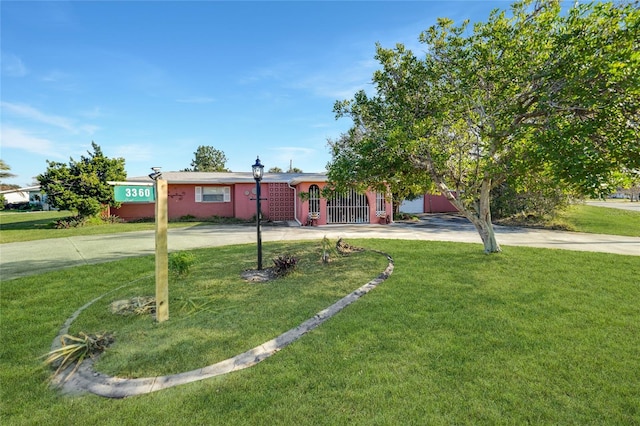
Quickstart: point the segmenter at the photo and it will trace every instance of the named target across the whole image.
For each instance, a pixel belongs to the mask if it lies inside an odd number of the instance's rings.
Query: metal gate
[[[335,195],[331,198],[327,200],[327,223],[333,224],[342,223],[370,223],[369,212],[369,207],[368,200],[365,194],[361,194],[352,189],[344,193]]]

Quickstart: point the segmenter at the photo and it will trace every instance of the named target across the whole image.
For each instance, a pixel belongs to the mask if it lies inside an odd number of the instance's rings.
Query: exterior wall
[[[27,203],[29,202],[29,192],[24,190],[15,190],[3,192],[6,204],[10,204]]]
[[[256,207],[256,193],[257,191],[255,183],[251,184],[247,184],[243,183],[234,185],[234,190],[232,194],[232,201],[235,201],[235,216],[236,218],[248,220],[255,216],[257,208]],[[261,204],[261,210],[265,213],[265,206],[264,201]],[[261,194],[265,189],[265,185],[261,185]],[[263,194],[261,198],[265,198]]]
[[[298,195],[302,192],[308,193],[311,186],[315,184],[322,190],[326,185],[324,182],[304,182],[296,186],[297,192],[297,199],[296,201],[297,205],[298,219],[304,226],[312,223],[309,217],[309,204],[308,200],[303,202]],[[312,221],[314,225],[327,225],[327,202],[326,198],[320,197],[320,217]]]
[[[123,221],[131,221],[148,218],[155,219],[155,203],[124,203],[118,208],[111,207],[109,213],[111,215],[119,216]]]
[[[367,192],[367,196],[369,208],[369,213],[370,223],[375,223],[386,224],[390,222],[392,217],[392,208],[391,203],[385,200],[385,208],[384,212],[377,210],[377,196],[376,192]]]
[[[424,198],[424,213],[436,213],[459,212],[444,195],[440,195],[426,194]]]
[[[168,184],[168,219],[178,219],[183,216],[190,215],[199,218],[207,218],[212,216],[231,217],[248,220],[254,218],[256,213],[256,183],[238,183],[232,184],[208,185],[204,184]],[[294,220],[294,216],[289,219],[280,219],[279,215],[293,214],[303,225],[312,224],[309,215],[309,201],[301,201],[299,196],[300,192],[308,192],[313,183],[322,190],[326,184],[325,182],[304,182],[296,186],[296,191],[281,183],[261,183],[261,208],[264,220]],[[155,218],[155,203],[123,203],[120,208],[112,208],[110,212],[126,221],[135,220],[143,218]],[[220,187],[230,187],[230,202],[196,202],[196,186],[207,187],[211,186]],[[370,223],[381,223],[376,210],[376,192],[369,192],[367,196],[370,212]],[[327,225],[327,199],[320,197],[320,217],[313,220],[313,225]],[[391,219],[392,211],[391,203],[385,201],[385,216]],[[287,191],[290,195],[290,200],[286,199]],[[271,196],[272,189],[275,196]]]
[[[211,185],[169,184],[168,189],[168,215],[169,219],[175,219],[189,215],[201,218],[206,218],[214,216],[227,217],[234,217],[234,203],[233,196],[229,202],[195,202],[196,198],[195,190],[196,186],[205,187],[230,187],[232,196],[233,194],[233,185]]]
[[[200,218],[206,218],[214,216],[229,217],[234,217],[234,185],[201,185],[179,184],[168,184],[168,219],[179,219],[180,217],[189,215]],[[143,218],[155,218],[155,203],[123,203],[120,208],[112,208],[110,213],[128,221]],[[195,202],[195,186],[205,186],[230,187],[231,191],[231,200],[228,202]]]

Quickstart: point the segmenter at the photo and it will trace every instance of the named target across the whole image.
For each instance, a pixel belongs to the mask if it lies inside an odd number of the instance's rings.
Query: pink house
[[[326,199],[321,196],[321,192],[327,183],[327,175],[320,173],[265,173],[261,183],[261,209],[264,220],[296,222],[301,225],[318,225],[352,223],[387,223],[392,216],[392,209],[390,200],[385,199],[385,194],[369,191],[363,194],[352,191]],[[199,218],[206,218],[214,216],[239,218],[248,220],[256,216],[256,184],[251,172],[162,172],[162,178],[168,182],[168,219],[178,219],[184,216],[193,216]],[[154,217],[154,203],[122,203],[120,208],[111,208],[110,213],[127,221]],[[148,183],[153,181],[148,177],[129,178],[127,182],[133,184],[140,182]]]

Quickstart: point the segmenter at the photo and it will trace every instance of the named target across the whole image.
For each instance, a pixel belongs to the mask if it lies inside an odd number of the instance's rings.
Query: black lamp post
[[[252,170],[253,176],[256,182],[256,191],[257,211],[256,215],[257,233],[257,243],[258,249],[257,253],[258,259],[258,265],[257,269],[262,271],[262,253],[261,230],[261,188],[260,183],[262,179],[264,166],[260,162],[259,157],[257,157],[255,164],[252,165]]]

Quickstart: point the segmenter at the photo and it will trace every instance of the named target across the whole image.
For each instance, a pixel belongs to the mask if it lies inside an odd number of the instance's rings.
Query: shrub
[[[153,217],[144,217],[140,218],[136,218],[129,221],[131,223],[153,223],[155,222],[155,218]]]
[[[191,266],[195,263],[195,257],[192,253],[188,252],[176,252],[169,255],[169,271],[176,276],[180,276],[187,275],[190,271]]]
[[[115,215],[111,215],[102,217],[103,222],[108,224],[123,223],[123,220],[119,217]]]
[[[277,276],[282,276],[286,275],[294,270],[299,260],[299,259],[293,256],[287,255],[281,255],[273,260],[274,266],[274,270]]]
[[[62,218],[55,221],[54,226],[55,229],[67,229],[79,227],[84,226],[88,220],[84,217],[76,216],[72,216],[70,217]]]

